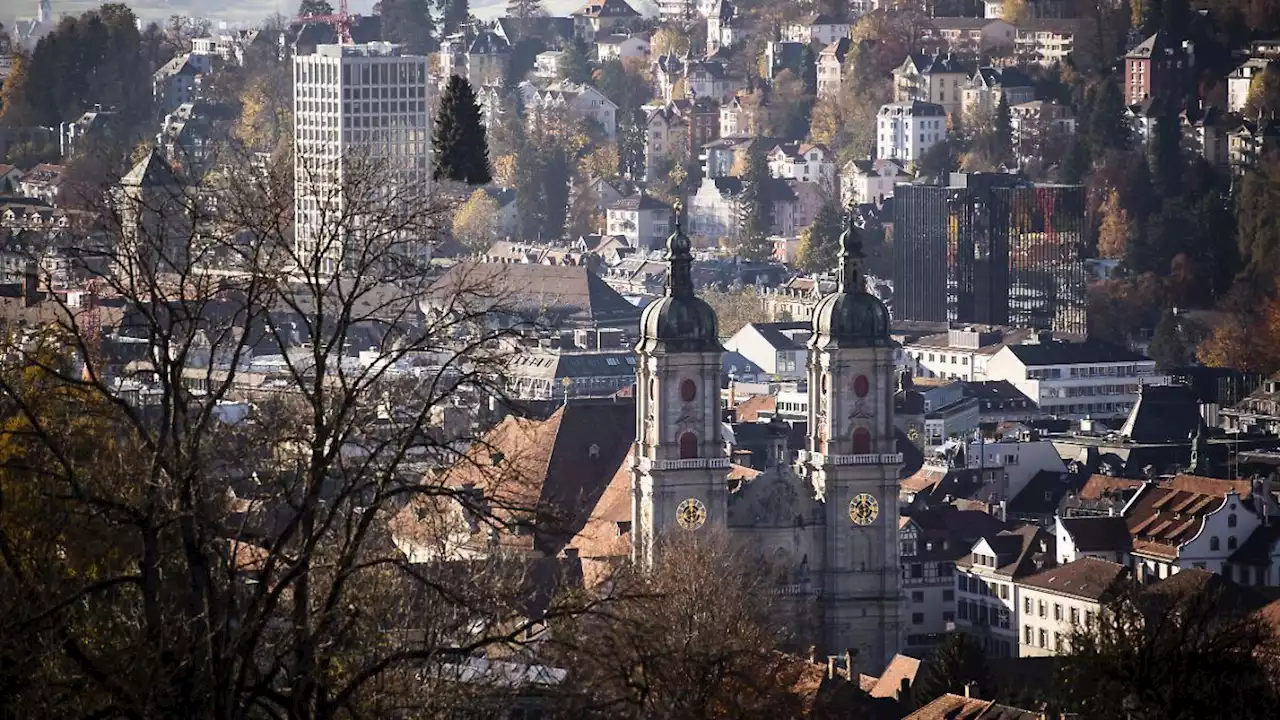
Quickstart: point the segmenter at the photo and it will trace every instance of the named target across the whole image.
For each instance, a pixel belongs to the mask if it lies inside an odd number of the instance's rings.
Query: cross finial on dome
[[[860,231],[855,222],[855,212],[854,207],[851,203],[846,209],[844,220],[844,228],[840,238],[838,278],[839,286],[838,292],[858,292],[866,290],[862,264],[864,259]]]
[[[690,240],[682,230],[682,203],[678,200],[672,205],[673,217],[673,231],[668,238],[666,257],[669,267],[667,281],[667,294],[674,297],[690,297],[694,295],[691,271],[692,258]]]

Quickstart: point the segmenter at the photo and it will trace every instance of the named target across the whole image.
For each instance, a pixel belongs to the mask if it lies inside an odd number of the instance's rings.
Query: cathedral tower
[[[840,241],[837,291],[821,299],[814,312],[808,358],[809,422],[807,449],[801,460],[825,506],[821,596],[823,619],[822,640],[831,653],[853,648],[871,672],[884,667],[900,647],[900,572],[898,558],[898,478],[902,456],[897,452],[894,419],[894,344],[889,335],[889,315],[883,303],[865,290],[860,235],[849,214]]]
[[[636,405],[637,411],[637,436],[631,468],[633,500],[633,552],[638,562],[653,564],[656,540],[667,532],[695,532],[708,527],[726,527],[727,510],[726,459],[722,439],[719,395],[723,347],[719,344],[715,312],[706,302],[693,295],[691,241],[682,231],[677,203],[675,229],[667,242],[668,271],[665,296],[651,303],[642,314],[637,355]]]

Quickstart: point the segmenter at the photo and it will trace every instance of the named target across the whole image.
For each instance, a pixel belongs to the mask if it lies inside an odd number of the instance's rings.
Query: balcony
[[[642,470],[675,470],[698,469],[728,469],[730,463],[728,458],[699,458],[668,460],[655,460],[645,457],[641,457],[638,464]]]
[[[903,463],[903,457],[901,453],[865,454],[833,454],[829,455],[802,450],[798,454],[798,461],[816,466],[827,465],[843,466],[852,465],[896,465]]]

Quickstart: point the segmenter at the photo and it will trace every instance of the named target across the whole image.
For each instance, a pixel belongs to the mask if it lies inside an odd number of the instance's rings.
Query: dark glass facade
[[[1083,186],[1034,186],[1008,174],[958,174],[950,187],[900,186],[895,189],[894,210],[895,319],[1020,326],[1082,334],[1086,332],[1084,261],[1087,231]]]

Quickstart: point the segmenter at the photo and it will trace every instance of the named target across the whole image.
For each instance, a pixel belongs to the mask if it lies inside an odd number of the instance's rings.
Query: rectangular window
[[[963,620],[968,620],[969,617],[968,612],[968,603],[963,601],[958,604],[957,608],[959,617],[959,618]]]
[[[1024,598],[1024,614],[1030,615],[1033,611],[1033,602],[1031,598]]]
[[[968,576],[964,575],[958,575],[958,586],[961,592],[969,592],[969,580]]]
[[[954,601],[954,591],[949,589],[943,591],[943,602],[949,602]]]
[[[1080,621],[1079,609],[1074,607],[1070,609],[1070,620],[1073,625],[1078,625]]]
[[[1029,625],[1024,625],[1024,644],[1031,645],[1033,641],[1033,628]]]
[[[1044,629],[1038,629],[1038,647],[1045,648],[1047,644],[1047,631]]]
[[[1055,603],[1053,607],[1054,620],[1060,622],[1063,620],[1063,609],[1061,604]]]
[[[919,625],[924,623],[924,617],[923,613],[912,613],[912,624]]]
[[[1047,617],[1047,607],[1046,603],[1042,601],[1038,601],[1038,613],[1039,617],[1043,618]]]
[[[911,594],[911,601],[914,603],[924,603],[924,593],[921,591],[913,591]]]
[[[1000,587],[1000,597],[1004,600],[1008,600],[1010,594],[1009,589],[1009,585],[1002,584]]]

